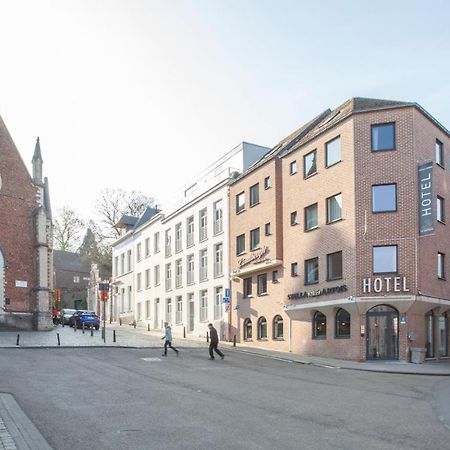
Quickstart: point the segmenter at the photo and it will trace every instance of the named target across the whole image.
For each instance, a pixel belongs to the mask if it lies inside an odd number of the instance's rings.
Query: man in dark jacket
[[[210,360],[214,360],[215,358],[214,357],[213,350],[220,356],[223,361],[224,357],[224,354],[217,348],[218,346],[219,340],[217,330],[213,327],[212,323],[208,324],[209,331],[210,343],[209,348]]]

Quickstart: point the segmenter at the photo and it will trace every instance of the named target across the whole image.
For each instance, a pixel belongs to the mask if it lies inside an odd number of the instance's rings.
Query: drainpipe
[[[288,343],[288,347],[290,353],[292,351],[291,348],[292,329],[292,320],[289,316],[289,328]]]

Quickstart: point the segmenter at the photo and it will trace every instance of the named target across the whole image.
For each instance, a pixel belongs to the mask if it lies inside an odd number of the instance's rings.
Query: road
[[[86,447],[103,450],[118,449],[356,449],[450,449],[450,415],[449,410],[450,378],[412,375],[384,374],[308,366],[228,350],[225,360],[209,361],[206,348],[183,348],[178,358],[170,350],[167,358],[161,357],[161,349],[81,348],[0,349],[0,391],[12,393],[21,407],[54,449],[62,450]]]

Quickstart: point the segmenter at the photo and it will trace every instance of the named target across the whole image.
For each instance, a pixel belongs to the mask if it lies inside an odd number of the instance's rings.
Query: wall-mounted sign
[[[406,277],[396,276],[398,277],[382,277],[370,278],[370,277],[362,279],[363,285],[363,293],[371,293],[373,292],[378,293],[383,291],[386,292],[409,292],[409,289]]]
[[[400,324],[406,324],[406,316],[402,315],[400,317]]]
[[[314,297],[336,293],[345,292],[347,291],[347,286],[345,285],[335,287],[319,289],[311,291],[308,291],[291,294],[288,295],[288,299],[291,300],[295,300],[305,298]]]
[[[434,203],[433,198],[433,162],[429,162],[419,165],[418,171],[419,175],[419,236],[434,234],[434,220],[433,207]]]
[[[27,288],[27,281],[21,280],[15,280],[15,287]]]
[[[243,257],[238,260],[238,267],[241,268],[251,263],[255,264],[264,261],[266,256],[269,252],[270,250],[268,246],[264,246],[259,250],[255,251],[248,255]]]

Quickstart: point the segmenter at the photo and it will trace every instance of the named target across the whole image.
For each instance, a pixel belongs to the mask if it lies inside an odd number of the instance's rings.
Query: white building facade
[[[158,211],[147,212],[140,218],[126,218],[118,225],[124,228],[124,235],[113,244],[113,287],[112,320],[133,321],[139,326],[161,329],[165,320],[171,324],[174,335],[180,336],[189,334],[200,337],[206,335],[208,323],[213,323],[223,339],[228,337],[228,318],[231,313],[223,299],[229,291],[229,260],[228,256],[229,240],[228,183],[237,173],[241,173],[265,154],[268,148],[246,143],[242,143],[206,169],[184,192],[177,201],[177,205],[170,208],[165,213]]]

